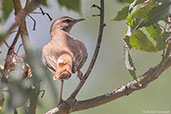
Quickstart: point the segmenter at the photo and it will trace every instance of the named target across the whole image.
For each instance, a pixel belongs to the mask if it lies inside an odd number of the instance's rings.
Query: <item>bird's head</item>
[[[63,30],[64,31],[69,32],[73,26],[74,25],[78,22],[85,20],[82,18],[78,19],[74,19],[70,17],[66,16],[62,17],[61,17],[57,19],[52,23],[50,31],[51,32],[57,29]]]

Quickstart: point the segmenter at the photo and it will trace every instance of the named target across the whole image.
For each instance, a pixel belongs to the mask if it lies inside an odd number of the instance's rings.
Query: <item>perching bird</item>
[[[53,23],[52,23],[50,31],[51,39],[51,41],[42,48],[42,61],[45,66],[54,74],[53,79],[56,80],[61,80],[61,84],[60,101],[62,100],[63,80],[66,80],[70,78],[72,74],[78,72],[79,76],[81,72],[80,71],[81,68],[84,64],[86,60],[88,55],[87,52],[85,45],[80,41],[75,38],[69,34],[69,33],[71,29],[76,23],[84,20],[83,18],[79,19],[74,19],[70,17],[66,16],[56,19]]]

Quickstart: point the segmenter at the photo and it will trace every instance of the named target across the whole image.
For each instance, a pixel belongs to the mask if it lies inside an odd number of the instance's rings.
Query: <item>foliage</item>
[[[161,19],[166,19],[168,15],[170,6],[171,5],[171,1],[167,0],[145,0],[147,1],[141,0],[123,0],[123,2],[127,2],[129,5],[126,6],[119,11],[116,17],[112,18],[112,21],[117,21],[126,20],[127,23],[127,27],[126,34],[123,39],[124,40],[125,56],[125,63],[128,70],[135,80],[135,70],[136,70],[132,59],[130,49],[134,48],[138,50],[149,52],[156,52],[166,48],[166,45],[164,45],[165,39],[164,35],[165,37],[168,33],[166,31],[167,28],[161,27],[164,26],[159,23],[164,20]],[[163,22],[167,25],[167,20]]]

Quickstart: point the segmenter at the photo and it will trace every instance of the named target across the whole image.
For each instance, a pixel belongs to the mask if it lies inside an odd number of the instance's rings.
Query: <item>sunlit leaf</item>
[[[129,6],[125,6],[127,7],[122,8],[122,10],[118,11],[117,16],[112,19],[112,21],[120,21],[126,19],[127,15],[128,17]]]
[[[136,10],[130,14],[127,18],[130,19],[139,18],[143,18],[152,8],[152,6],[150,5],[146,5],[143,7],[141,7]]]
[[[147,32],[149,33],[152,38],[156,41],[159,41],[161,38],[161,34],[162,30],[159,26],[158,24],[156,24],[146,27]]]
[[[149,12],[144,18],[144,20],[139,27],[148,26],[153,24],[157,22],[163,17],[167,14],[168,14],[171,3],[171,2],[165,2],[162,4],[152,8]]]
[[[58,0],[58,2],[61,6],[65,6],[67,9],[75,11],[80,13],[81,7],[81,0]]]
[[[140,50],[149,52],[153,52],[156,51],[156,50],[153,44],[143,32],[139,30],[135,30],[130,37],[130,43],[132,46],[133,47]]]
[[[161,34],[162,30],[159,26],[158,24],[153,24],[155,25],[147,26],[146,29],[147,31],[150,35],[156,42],[156,48],[159,50],[161,50],[163,46],[163,39]]]

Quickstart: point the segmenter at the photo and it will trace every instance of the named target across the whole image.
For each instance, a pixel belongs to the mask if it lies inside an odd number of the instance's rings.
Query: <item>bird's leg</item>
[[[59,99],[60,97],[59,102],[62,103],[63,101],[62,97],[63,89],[64,80],[61,80],[61,86],[60,95]]]
[[[80,80],[83,80],[83,74],[79,69],[77,72],[77,76],[78,76]]]

